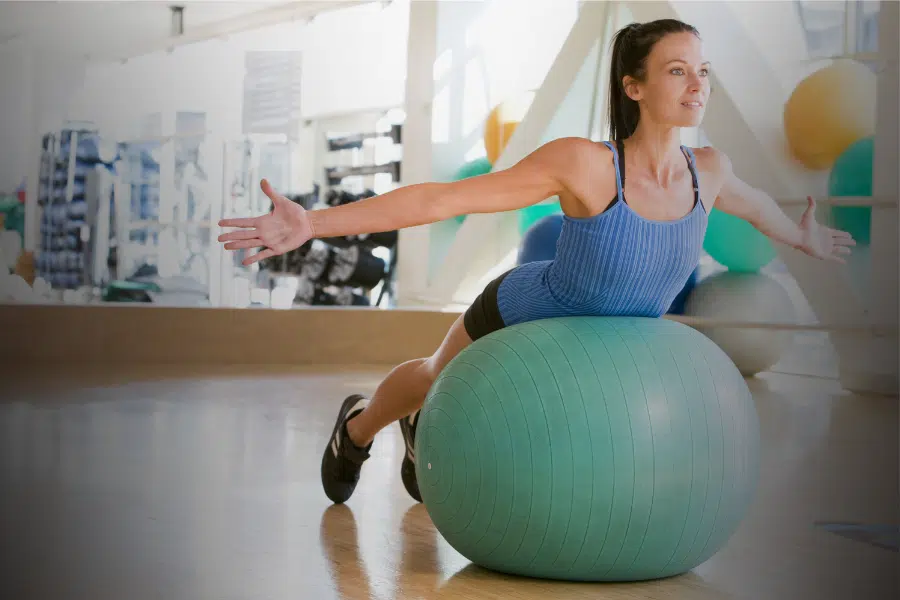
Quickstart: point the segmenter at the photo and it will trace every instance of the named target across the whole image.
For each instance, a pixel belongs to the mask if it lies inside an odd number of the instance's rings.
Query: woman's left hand
[[[799,225],[801,232],[801,244],[796,248],[811,256],[824,260],[830,260],[846,264],[842,255],[847,255],[851,253],[850,247],[857,244],[849,233],[820,225],[815,218],[816,201],[808,195],[808,207],[801,218]]]

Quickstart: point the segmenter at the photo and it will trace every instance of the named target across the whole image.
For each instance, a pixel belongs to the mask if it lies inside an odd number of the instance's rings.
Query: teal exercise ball
[[[828,184],[829,196],[836,197],[847,196],[872,197],[872,186],[874,147],[874,137],[866,137],[852,144],[837,158],[830,171]],[[833,206],[831,210],[833,227],[850,233],[859,244],[866,244],[870,243],[871,225],[871,207]]]
[[[741,272],[756,272],[771,262],[778,255],[771,241],[748,222],[744,220],[724,212],[714,207],[709,214],[707,229],[702,248],[717,262],[732,271]]]
[[[484,336],[466,347],[444,368],[429,391],[418,421],[415,463],[422,500],[438,532],[460,554],[481,567],[509,574],[568,581],[639,581],[683,574],[706,561],[727,543],[745,516],[757,487],[759,456],[759,422],[748,387],[732,361],[708,338],[688,326],[665,319],[613,317],[561,317],[513,325]]]
[[[529,231],[537,222],[546,217],[558,215],[562,216],[563,212],[559,200],[553,200],[548,202],[542,202],[522,208],[518,212],[519,230],[521,235]]]

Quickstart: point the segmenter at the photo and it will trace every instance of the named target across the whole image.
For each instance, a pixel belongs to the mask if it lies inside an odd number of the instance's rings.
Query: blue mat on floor
[[[835,534],[857,541],[863,542],[889,551],[900,552],[900,526],[895,525],[827,522],[817,522],[816,526]]]

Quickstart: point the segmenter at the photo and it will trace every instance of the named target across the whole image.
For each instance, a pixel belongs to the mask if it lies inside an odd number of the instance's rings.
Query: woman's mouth
[[[695,102],[683,102],[682,105],[689,108],[699,108],[703,106],[701,102],[697,101],[693,101]]]

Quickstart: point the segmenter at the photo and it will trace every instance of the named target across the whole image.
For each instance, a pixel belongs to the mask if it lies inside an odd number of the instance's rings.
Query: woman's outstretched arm
[[[744,219],[765,235],[774,241],[785,244],[816,258],[844,263],[842,256],[850,253],[850,247],[856,243],[849,233],[820,225],[815,218],[816,202],[812,197],[808,197],[808,206],[798,224],[788,217],[770,195],[744,182],[734,174],[731,163],[724,154],[718,153],[716,157],[720,174],[723,182],[714,206],[724,212]]]
[[[241,229],[220,235],[218,239],[229,250],[263,247],[261,251],[245,259],[245,265],[297,248],[310,239],[389,231],[432,223],[464,214],[502,212],[525,207],[561,193],[566,187],[564,182],[574,160],[573,153],[578,152],[577,144],[562,139],[548,142],[508,169],[451,183],[428,183],[405,186],[387,193],[339,206],[309,211],[274,191],[266,180],[261,183],[262,190],[273,202],[273,211],[260,217],[223,219],[218,222],[221,227],[233,227]]]

